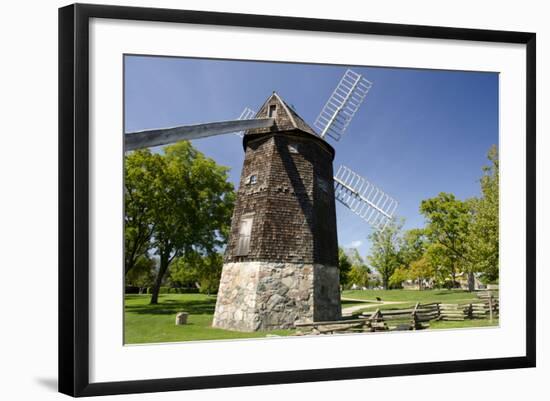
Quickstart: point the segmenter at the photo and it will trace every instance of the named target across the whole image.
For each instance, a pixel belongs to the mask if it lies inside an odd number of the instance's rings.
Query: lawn
[[[294,334],[294,330],[276,330],[268,332],[254,332],[250,333],[225,330],[211,327],[217,297],[201,294],[160,294],[158,305],[149,305],[151,295],[125,295],[125,344],[176,342],[182,341],[257,338],[272,336],[288,336]],[[411,307],[417,302],[426,303],[434,302],[451,303],[467,303],[477,300],[476,294],[460,290],[427,290],[423,291],[405,290],[367,290],[363,291],[344,291],[341,297],[354,299],[342,301],[342,308],[358,305],[369,305],[354,300],[376,301],[376,296],[384,301],[399,302],[399,304],[374,304],[363,310],[372,311],[378,308],[382,310],[395,309],[403,309]],[[457,322],[430,322],[430,329],[444,329],[491,326],[498,325],[498,318],[492,324],[487,320],[468,320]],[[175,315],[181,311],[189,312],[188,325],[175,326]]]
[[[160,294],[158,305],[149,305],[151,295],[125,295],[125,331],[124,335],[126,344],[153,343],[199,340],[211,340],[265,337],[271,335],[285,336],[292,334],[294,330],[277,330],[266,332],[245,333],[213,328],[211,326],[217,297],[200,294]],[[187,325],[175,326],[175,315],[182,310],[190,313]]]
[[[487,319],[476,319],[460,321],[430,321],[430,329],[447,329],[466,328],[487,327],[494,326],[498,326],[500,321],[496,318],[491,322]]]
[[[475,293],[462,290],[448,290],[444,289],[426,290],[419,291],[417,290],[351,290],[343,291],[342,298],[370,301],[376,302],[377,297],[383,301],[402,302],[417,303],[415,302],[428,303],[434,302],[447,303],[467,303],[478,299]]]

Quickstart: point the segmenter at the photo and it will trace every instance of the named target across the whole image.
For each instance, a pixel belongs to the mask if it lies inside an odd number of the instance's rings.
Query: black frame
[[[440,27],[241,14],[116,6],[74,4],[59,9],[59,373],[59,391],[72,396],[87,396],[275,384],[458,372],[534,367],[536,363],[536,188],[535,174],[536,158],[536,33]],[[214,25],[396,36],[526,44],[526,141],[527,159],[526,262],[527,266],[526,289],[526,356],[518,357],[323,369],[191,377],[96,383],[89,383],[88,261],[89,251],[88,220],[89,194],[88,103],[89,19],[94,18],[172,22]]]

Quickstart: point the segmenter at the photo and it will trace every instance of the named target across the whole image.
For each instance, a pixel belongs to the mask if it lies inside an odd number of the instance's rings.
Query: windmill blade
[[[201,124],[149,130],[124,134],[124,145],[125,151],[168,144],[184,140],[190,140],[229,133],[259,128],[268,128],[272,126],[275,120],[272,118],[263,118],[259,119],[248,119],[216,122]]]
[[[314,125],[318,130],[319,134],[323,139],[327,135],[337,141],[339,141],[362,103],[373,84],[360,74],[348,69],[343,76],[317,118]]]
[[[342,164],[334,177],[335,185],[335,198],[344,205],[375,228],[383,230],[392,219],[395,211],[398,205],[397,201],[382,191],[363,177]]]
[[[239,120],[244,120],[253,119],[254,117],[257,113],[253,110],[247,107],[245,107],[238,119]],[[234,133],[237,135],[242,138],[244,137],[244,130],[242,130]]]

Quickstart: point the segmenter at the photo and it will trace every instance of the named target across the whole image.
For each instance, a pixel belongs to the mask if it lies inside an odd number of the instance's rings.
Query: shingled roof
[[[274,105],[276,106],[275,123],[272,128],[262,129],[256,129],[245,132],[245,135],[251,135],[264,133],[272,131],[280,131],[296,129],[312,135],[317,136],[316,132],[274,91],[271,96],[267,99],[256,114],[255,118],[268,118],[269,106]]]

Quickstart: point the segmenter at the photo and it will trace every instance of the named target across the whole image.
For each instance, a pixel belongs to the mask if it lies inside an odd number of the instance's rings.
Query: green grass
[[[210,340],[252,338],[265,337],[269,335],[287,336],[292,334],[294,330],[277,330],[266,332],[255,332],[251,333],[230,331],[211,327],[216,300],[215,296],[209,296],[201,294],[161,294],[158,305],[149,305],[151,295],[125,295],[125,344],[174,342],[198,340]],[[175,326],[175,315],[181,311],[189,312],[188,325]]]
[[[383,301],[394,301],[416,303],[416,302],[427,303],[435,302],[448,303],[466,303],[478,299],[475,293],[471,293],[464,290],[447,290],[443,289],[429,290],[407,290],[398,289],[394,290],[351,290],[343,291],[342,297],[370,301],[376,301],[377,296]]]
[[[266,332],[255,332],[249,333],[224,330],[211,327],[217,297],[200,294],[160,294],[158,305],[149,305],[151,295],[125,295],[125,344],[174,342],[200,340],[210,340],[260,338],[272,335],[284,336],[293,335],[295,330],[277,330]],[[376,297],[380,297],[384,301],[401,302],[397,304],[371,304],[355,314],[365,311],[400,309],[412,308],[416,302],[427,303],[433,302],[452,303],[466,303],[477,300],[476,294],[461,290],[427,290],[423,291],[407,290],[366,290],[364,291],[344,291],[341,297],[370,301],[376,301]],[[498,318],[492,324],[487,320],[480,319],[455,322],[439,321],[430,323],[430,329],[445,329],[492,326],[498,325]],[[175,315],[181,311],[189,312],[188,325],[175,326]],[[342,308],[368,304],[355,301],[342,300]]]
[[[421,291],[413,290],[352,290],[348,291],[343,291],[342,298],[361,299],[368,301],[376,301],[376,297],[380,297],[383,301],[400,302],[397,304],[387,304],[365,303],[365,308],[355,311],[352,315],[358,315],[364,312],[374,312],[377,308],[382,311],[393,310],[399,310],[412,308],[417,302],[424,303],[438,302],[452,304],[465,304],[479,301],[477,294],[462,290],[425,290]],[[431,321],[429,329],[444,329],[467,328],[494,326],[498,326],[498,318],[490,322],[489,319],[478,319],[459,321]],[[356,305],[355,301],[345,300],[342,305],[343,308]]]
[[[487,327],[494,326],[498,326],[499,322],[497,317],[491,322],[487,319],[476,319],[460,321],[431,321],[429,329],[447,329],[464,328]]]

